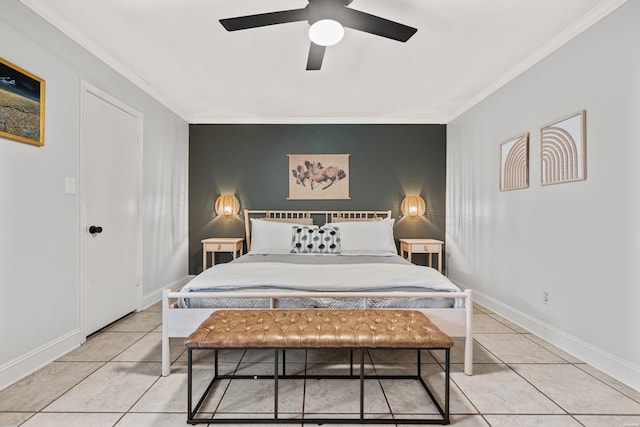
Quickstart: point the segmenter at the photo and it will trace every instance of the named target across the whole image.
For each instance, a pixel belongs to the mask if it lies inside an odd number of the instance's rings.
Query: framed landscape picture
[[[45,81],[0,57],[0,137],[3,137],[39,146],[44,146]]]

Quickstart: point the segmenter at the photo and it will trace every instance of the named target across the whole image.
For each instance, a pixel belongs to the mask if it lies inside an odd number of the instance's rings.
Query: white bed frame
[[[268,292],[271,303],[271,309],[275,307],[278,299],[299,297],[314,298],[363,298],[363,309],[368,299],[389,297],[400,298],[459,298],[464,300],[463,308],[443,308],[421,309],[442,331],[452,337],[464,337],[464,371],[468,376],[473,374],[473,336],[472,331],[473,309],[472,290],[458,292],[430,292],[426,295],[422,292],[297,292],[290,291]],[[177,308],[172,300],[183,297],[195,298],[212,296],[207,292],[175,292],[168,288],[163,291],[162,310],[162,376],[170,375],[170,338],[184,338],[190,334],[213,312],[220,308]],[[319,218],[324,217],[324,223],[331,222],[335,218],[359,219],[382,217],[391,217],[391,211],[284,211],[244,210],[247,247],[249,250],[251,240],[250,217],[264,217],[276,219]],[[216,292],[216,297],[225,298],[265,298],[265,292],[244,291]]]

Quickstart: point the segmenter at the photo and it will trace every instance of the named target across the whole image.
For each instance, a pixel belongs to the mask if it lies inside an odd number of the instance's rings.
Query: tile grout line
[[[67,388],[64,392],[60,393],[57,397],[50,401],[37,411],[36,411],[34,415],[38,413],[45,412],[43,413],[51,412],[55,411],[45,411],[46,408],[58,400],[88,378],[90,376],[105,366],[109,362],[99,361],[89,361],[83,362],[85,361],[79,362],[75,361],[72,363],[99,363],[100,365],[83,377],[76,382],[71,386]],[[51,362],[54,363],[69,363],[67,362]]]
[[[516,332],[534,344],[547,351],[566,362],[562,363],[512,363],[515,364],[565,364],[570,365],[588,375],[614,391],[623,395],[635,402],[640,404],[640,401],[634,398],[623,391],[618,389],[590,372],[583,369],[578,365],[585,365],[589,366],[586,362],[582,361],[578,362],[573,362],[569,360],[555,351],[549,349],[532,339],[531,339],[529,335],[533,335],[540,339],[543,339],[524,328],[521,328],[527,332]],[[507,324],[500,321],[501,315],[495,314],[495,317],[490,315],[492,318],[508,327],[510,327]],[[561,352],[567,354],[565,352],[552,345],[553,348],[558,350]]]
[[[582,368],[578,365],[584,365],[591,366],[584,362],[579,363],[571,363],[575,368],[588,375],[601,383],[606,386],[614,390],[614,391],[623,395],[636,403],[640,404],[640,399],[637,399],[618,389],[612,385],[588,371]]]
[[[545,393],[544,393],[519,373],[514,370],[512,366],[494,353],[485,346],[478,342],[474,338],[474,342],[483,348],[486,352],[490,354],[498,360],[501,364],[505,366],[519,377],[522,379],[540,393],[551,402],[563,411],[565,412],[565,415],[569,415],[568,411],[567,411],[562,407],[553,399]],[[495,320],[507,327],[509,326],[505,324],[492,316],[491,317]],[[490,424],[484,416],[485,414],[479,411],[479,412],[487,422],[490,426]],[[514,334],[523,335],[522,333],[514,330]],[[470,398],[465,395],[469,401],[473,403]],[[533,364],[540,364],[538,363],[530,363]],[[545,347],[539,346],[543,349]],[[534,342],[534,344],[540,345],[538,344]],[[541,413],[536,415],[542,415]],[[509,327],[509,329],[513,329]],[[568,364],[568,362],[564,364]]]
[[[465,398],[477,413],[472,415],[480,415],[485,421],[489,425],[488,421],[484,418],[483,414],[476,405],[457,383],[451,374],[450,377],[450,381],[455,385],[457,389]],[[432,355],[433,358],[442,370],[444,371],[443,364],[436,357]],[[475,343],[481,346],[481,344],[476,342],[474,338],[474,343]],[[467,415],[465,414],[455,414],[458,415]],[[450,365],[451,368],[451,362]],[[429,351],[430,354],[430,350]]]
[[[131,313],[95,332],[88,337],[96,336],[104,332],[119,333],[143,333],[143,335],[125,348],[106,361],[59,361],[62,363],[99,363],[101,364],[85,376],[42,408],[31,417],[29,419],[40,413],[75,413],[71,411],[45,411],[46,408],[61,398],[100,369],[104,367],[109,363],[119,363],[114,361],[114,359],[129,349],[134,345],[139,342],[153,331],[157,326],[150,330],[146,331],[110,331],[111,328],[117,324],[135,313]],[[128,410],[123,413],[119,412],[108,412],[122,414],[114,425],[114,426],[130,411]],[[149,391],[150,386],[133,404],[129,409],[130,409]],[[156,383],[159,378],[157,378],[152,385]],[[28,419],[21,423],[22,424],[26,423]]]
[[[508,363],[504,362],[502,359],[498,358],[506,366],[519,377],[532,387],[556,406],[561,410],[564,411],[565,415],[569,415],[568,411],[564,408],[557,402],[537,387],[518,372]],[[531,340],[530,341],[537,345],[544,350],[546,350],[544,347],[536,343]],[[541,363],[530,363],[533,364],[538,365]],[[520,336],[524,334],[517,332]],[[562,365],[570,363],[568,361],[564,361],[567,362]],[[564,357],[560,359],[565,360]],[[525,339],[528,337],[524,337]]]
[[[392,419],[396,419],[392,408],[388,398],[384,387],[383,386],[380,378],[376,378],[377,382],[381,390],[389,413]],[[376,367],[375,363],[369,351],[367,349],[367,355],[371,364],[371,367],[373,371],[374,375],[378,376],[378,371]]]

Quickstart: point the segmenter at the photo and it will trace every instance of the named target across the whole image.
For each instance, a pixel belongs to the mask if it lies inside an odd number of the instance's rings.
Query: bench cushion
[[[454,345],[452,339],[441,331],[422,313],[416,310],[372,309],[252,309],[248,310],[219,310],[211,314],[185,341],[186,347],[195,348],[414,348],[450,348]]]

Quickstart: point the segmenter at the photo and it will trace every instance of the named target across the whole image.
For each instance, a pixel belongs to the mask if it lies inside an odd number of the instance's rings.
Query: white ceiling
[[[349,7],[418,28],[417,32],[406,44],[347,28],[342,43],[327,48],[321,71],[305,71],[309,46],[307,22],[290,23],[228,33],[217,20],[224,18],[305,7],[308,0],[21,0],[25,4],[190,123],[447,123],[609,13],[627,0],[354,0]]]

